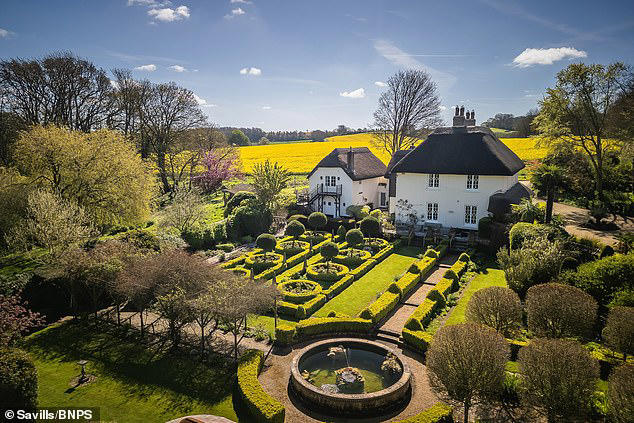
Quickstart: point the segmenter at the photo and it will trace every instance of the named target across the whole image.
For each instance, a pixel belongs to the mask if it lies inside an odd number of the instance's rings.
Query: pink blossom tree
[[[212,193],[219,189],[224,181],[241,175],[241,164],[237,150],[233,148],[217,148],[209,151],[202,160],[202,165],[207,169],[201,174],[193,177],[195,183],[204,193]]]
[[[23,333],[34,327],[37,327],[45,322],[38,313],[35,313],[26,308],[20,297],[20,292],[12,295],[0,295],[0,348],[11,347],[16,341],[20,339]]]

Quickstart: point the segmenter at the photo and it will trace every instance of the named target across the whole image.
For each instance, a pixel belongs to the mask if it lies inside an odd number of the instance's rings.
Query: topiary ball
[[[288,224],[285,231],[285,234],[297,238],[302,235],[305,231],[305,227],[300,221],[296,220],[291,220]]]
[[[309,226],[315,230],[321,229],[327,225],[328,220],[325,214],[320,212],[314,212],[310,214],[308,218],[308,222]]]
[[[358,229],[350,229],[346,234],[346,242],[352,247],[357,246],[363,243],[364,239],[363,233]]]
[[[363,233],[365,237],[377,237],[380,233],[380,224],[379,220],[373,217],[369,216],[360,221],[360,229],[362,233]]]
[[[333,258],[339,253],[339,249],[337,245],[333,242],[327,242],[320,248],[320,252],[323,257],[327,260],[331,260]]]
[[[271,252],[275,247],[277,243],[277,239],[273,235],[264,233],[258,236],[256,242],[257,247],[267,252]]]

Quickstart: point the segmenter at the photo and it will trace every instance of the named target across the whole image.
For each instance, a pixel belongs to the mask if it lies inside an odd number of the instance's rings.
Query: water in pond
[[[381,365],[386,359],[385,355],[370,351],[353,348],[345,348],[346,354],[329,355],[329,349],[318,351],[302,360],[299,366],[300,373],[308,377],[310,383],[329,392],[347,393],[343,391],[341,384],[337,389],[337,370],[351,367],[359,372],[363,378],[362,390],[348,393],[359,393],[363,392],[368,393],[379,391],[392,385],[402,375],[402,369],[395,374],[388,374],[381,370]],[[344,380],[350,375],[346,375],[339,380]]]

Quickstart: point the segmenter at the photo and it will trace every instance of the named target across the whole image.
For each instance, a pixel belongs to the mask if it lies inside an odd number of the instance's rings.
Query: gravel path
[[[296,353],[310,343],[295,344],[293,351],[280,351],[276,349],[270,354],[260,375],[259,380],[266,392],[282,402],[286,409],[286,422],[290,423],[313,422],[320,422],[324,421],[342,423],[347,422],[362,423],[391,421],[404,419],[412,416],[431,406],[439,400],[433,392],[430,387],[425,367],[422,363],[423,359],[421,355],[405,350],[400,350],[412,373],[412,398],[404,410],[376,418],[338,418],[330,416],[325,416],[307,409],[295,399],[289,398],[288,387],[290,375],[290,365]],[[386,343],[391,348],[395,348],[394,344]]]

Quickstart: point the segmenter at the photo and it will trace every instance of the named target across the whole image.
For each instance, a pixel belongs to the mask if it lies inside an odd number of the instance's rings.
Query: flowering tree
[[[219,189],[223,181],[240,176],[241,172],[241,164],[237,150],[232,148],[217,148],[209,151],[202,160],[202,164],[207,169],[201,174],[193,177],[195,182],[203,192],[211,193]]]
[[[38,313],[32,312],[26,308],[20,297],[20,293],[12,295],[0,295],[0,348],[12,346],[21,337],[24,332],[43,323],[44,322]]]

